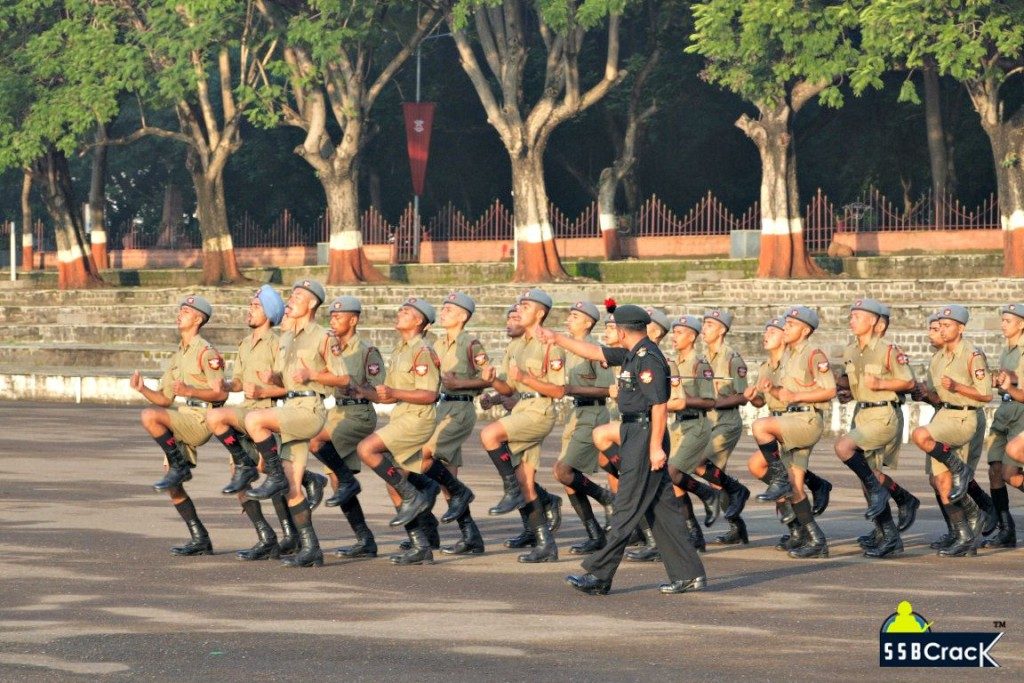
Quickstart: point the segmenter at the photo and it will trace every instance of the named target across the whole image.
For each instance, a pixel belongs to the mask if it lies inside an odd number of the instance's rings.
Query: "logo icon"
[[[897,605],[896,611],[888,616],[882,624],[879,635],[879,667],[905,667],[950,668],[955,667],[998,668],[999,665],[990,652],[1004,633],[962,632],[935,633],[932,629],[933,622],[914,610],[911,602],[904,600]]]
[[[882,627],[882,633],[925,633],[931,630],[931,622],[929,622],[921,615],[913,611],[912,604],[908,601],[901,601],[897,607],[897,611],[888,617]]]

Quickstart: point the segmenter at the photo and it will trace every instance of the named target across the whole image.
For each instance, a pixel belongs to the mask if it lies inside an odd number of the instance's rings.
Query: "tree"
[[[537,282],[568,278],[559,260],[550,221],[543,166],[545,150],[554,129],[596,103],[626,75],[619,67],[619,20],[627,0],[458,0],[448,18],[462,65],[484,107],[489,124],[495,128],[510,158],[517,261],[514,281]],[[606,59],[601,77],[586,90],[581,82],[579,57],[587,32],[601,25],[607,19]],[[527,102],[527,67],[531,56],[542,50],[544,82],[530,94],[535,97],[531,106]],[[474,48],[473,39],[478,43],[482,61]]]
[[[369,261],[363,249],[359,218],[359,159],[368,139],[371,111],[380,94],[415,50],[420,41],[436,26],[441,15],[439,3],[386,0],[345,3],[311,0],[304,2],[278,2],[259,0],[260,11],[272,22],[284,43],[279,60],[268,66],[268,73],[284,78],[284,85],[267,76],[255,96],[265,104],[257,122],[297,127],[306,133],[303,143],[293,150],[316,171],[325,192],[330,226],[330,254],[328,282],[334,284],[381,281],[386,279]]]
[[[836,81],[853,67],[857,53],[850,35],[856,25],[856,15],[847,0],[822,1],[774,0],[707,0],[694,5],[695,30],[688,50],[706,57],[705,79],[739,94],[757,109],[756,119],[744,113],[734,124],[757,146],[763,170],[760,190],[761,238],[758,277],[818,277],[824,274],[807,253],[803,233],[792,126],[795,115],[816,98],[825,105],[841,106],[842,94]]]
[[[1004,274],[1024,277],[1024,109],[1019,96],[1008,96],[1008,83],[1024,74],[1024,3],[995,0],[976,0],[953,3],[941,0],[888,0],[866,4],[860,14],[865,58],[859,63],[852,82],[857,91],[880,84],[880,74],[894,66],[907,69],[926,69],[932,61],[941,75],[948,75],[964,85],[990,143],[993,156],[1004,241]],[[901,93],[903,99],[917,102],[918,98],[912,81],[908,79]]]

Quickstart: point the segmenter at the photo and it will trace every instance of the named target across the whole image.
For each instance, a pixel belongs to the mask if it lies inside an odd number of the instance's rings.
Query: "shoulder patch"
[[[223,358],[217,354],[213,354],[208,360],[208,364],[211,369],[216,370],[221,370],[224,365]]]
[[[645,357],[647,354],[647,349],[646,347],[642,347],[637,351],[636,355],[641,358]]]
[[[671,386],[675,387],[680,385],[682,379],[678,376],[671,376],[670,379]]]
[[[639,378],[641,382],[646,383],[651,383],[653,380],[653,372],[650,370],[642,370],[639,374]]]
[[[747,376],[748,370],[745,365],[742,365],[737,368],[736,372],[739,378],[744,378]]]
[[[901,365],[905,365],[909,364],[909,358],[907,354],[901,352],[896,356],[897,363]]]
[[[367,373],[371,376],[378,376],[381,370],[381,365],[376,362],[372,362],[366,365],[366,369]]]
[[[415,373],[419,376],[426,376],[429,370],[429,366],[425,364],[418,364],[413,367]]]
[[[830,366],[829,361],[825,360],[823,361],[819,361],[816,366],[819,373],[824,374],[830,371]]]
[[[556,372],[562,369],[564,364],[563,359],[559,358],[554,358],[549,361],[549,365],[551,370]]]
[[[473,358],[476,365],[483,365],[487,363],[489,359],[486,353],[481,351],[475,354]]]
[[[982,367],[974,370],[975,379],[979,380],[983,380],[986,376],[986,371],[984,367]]]

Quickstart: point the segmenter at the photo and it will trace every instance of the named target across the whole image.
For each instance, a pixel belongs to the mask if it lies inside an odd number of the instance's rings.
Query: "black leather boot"
[[[187,460],[181,451],[180,445],[171,453],[166,455],[168,465],[168,469],[163,478],[153,484],[153,488],[158,491],[162,491],[178,486],[192,479],[191,468]]]
[[[298,534],[300,546],[299,550],[294,554],[285,558],[281,561],[283,565],[293,567],[310,567],[323,565],[323,556],[314,528],[310,525],[298,528]]]
[[[299,549],[300,544],[297,532],[293,522],[289,517],[278,517],[282,528],[282,536],[279,542],[280,555],[285,556],[293,554]]]
[[[889,503],[890,497],[889,491],[880,484],[876,478],[872,475],[868,482],[864,482],[865,496],[867,503],[867,508],[864,514],[865,519],[873,520],[882,513]]]
[[[829,481],[818,476],[819,485],[810,489],[813,504],[812,509],[812,514],[816,517],[823,513],[828,507],[830,500],[830,494],[833,487]]]
[[[705,484],[700,484],[694,492],[701,501],[703,505],[705,513],[704,526],[711,527],[718,517],[721,510],[721,502],[722,496],[720,491],[712,487]]]
[[[960,505],[964,511],[972,535],[979,544],[983,537],[982,534],[987,521],[987,517],[984,511],[976,504],[972,498],[967,497],[960,501]]]
[[[604,523],[603,528],[606,533],[610,530],[611,520],[613,513],[614,493],[609,490],[608,488],[602,487],[600,497],[595,500],[604,507]]]
[[[576,590],[592,595],[607,595],[611,586],[611,582],[600,579],[592,574],[588,574],[581,575],[571,575],[566,577],[566,582]]]
[[[361,492],[361,486],[358,481],[353,477],[350,482],[340,481],[338,488],[331,497],[327,498],[324,502],[325,507],[334,507],[343,505]]]
[[[391,563],[398,565],[409,565],[432,564],[434,560],[427,533],[427,524],[424,519],[420,518],[417,523],[409,528],[409,536],[413,546],[404,553],[389,557]]]
[[[898,512],[897,527],[900,532],[904,531],[910,528],[914,523],[916,519],[916,515],[921,503],[917,497],[908,494],[907,498],[902,504],[898,504]]]
[[[431,549],[435,550],[440,548],[439,524],[438,520],[430,510],[421,515],[424,530],[427,538],[428,544]]]
[[[789,556],[797,559],[818,558],[826,558],[830,555],[826,537],[816,522],[812,521],[809,523],[802,525],[806,534],[806,541],[800,546],[789,551]]]
[[[627,561],[638,562],[648,562],[659,561],[661,557],[652,529],[646,525],[639,527],[645,540],[645,546],[637,550],[626,552],[624,557]]]
[[[776,545],[774,549],[787,552],[802,545],[806,541],[803,527],[794,520],[788,526],[790,530],[790,534],[784,534]]]
[[[264,466],[266,477],[260,487],[248,489],[245,494],[248,499],[263,500],[269,499],[276,495],[287,493],[289,485],[285,475],[279,453],[275,450],[271,453],[263,454]]]
[[[232,477],[229,482],[220,492],[226,495],[235,494],[245,489],[253,482],[259,478],[259,474],[255,465],[247,455],[236,456],[232,453],[232,458],[234,465],[234,471]]]
[[[316,509],[323,500],[324,490],[328,483],[328,479],[324,475],[306,470],[303,475],[301,483],[304,491],[307,502],[311,511]]]
[[[563,501],[561,497],[553,494],[547,494],[547,499],[543,504],[545,517],[547,521],[547,525],[552,534],[558,531],[562,522],[561,507]]]
[[[765,502],[771,502],[792,494],[792,487],[789,480],[786,466],[781,459],[776,458],[768,463],[768,470],[767,477],[769,481],[769,485],[766,491],[757,496],[758,500]]]
[[[944,557],[957,557],[974,556],[977,554],[976,543],[976,539],[971,530],[969,521],[965,519],[953,524],[953,533],[954,531],[953,543],[947,547],[939,550],[938,555]]]
[[[951,490],[949,496],[950,502],[954,503],[958,502],[967,494],[970,483],[974,475],[973,470],[958,458],[954,457],[951,461],[954,467],[949,468],[952,478]]]
[[[441,553],[448,555],[481,554],[485,551],[484,541],[481,534],[475,522],[471,516],[467,514],[458,520],[458,524],[462,538],[453,545],[442,548]]]
[[[727,485],[726,491],[728,495],[729,501],[728,505],[723,512],[723,516],[727,519],[734,519],[740,516],[751,494],[750,489],[730,477],[725,480]]]
[[[277,537],[273,529],[269,524],[261,523],[256,526],[256,531],[259,539],[257,543],[247,550],[238,551],[236,554],[239,560],[248,561],[253,561],[269,559],[277,559],[280,555],[280,548]]]
[[[884,531],[881,524],[875,519],[874,526],[872,531],[857,538],[858,545],[864,550],[877,547],[881,544],[884,538]]]
[[[364,557],[376,557],[378,553],[378,549],[373,535],[369,528],[365,526],[355,530],[356,538],[356,542],[350,546],[338,548],[335,552],[336,556],[352,559]]]
[[[213,553],[212,543],[206,529],[198,519],[186,522],[191,537],[189,541],[179,546],[172,547],[170,552],[174,555],[181,556],[212,555]]]
[[[706,552],[706,543],[700,526],[695,519],[689,518],[686,521],[690,544],[699,552]]]
[[[449,493],[451,497],[449,501],[448,508],[441,518],[441,522],[446,524],[460,519],[469,511],[469,506],[475,499],[475,495],[471,489],[453,476],[452,478],[458,485],[448,487]]]
[[[554,562],[558,561],[558,550],[552,533],[549,529],[546,523],[535,528],[534,533],[536,537],[536,545],[534,549],[528,553],[523,554],[518,557],[519,563],[531,563]]]
[[[941,536],[931,543],[930,543],[929,547],[934,550],[940,550],[944,548],[948,548],[955,541],[955,536],[952,525],[948,517],[944,515],[944,519],[947,526],[947,532]]]
[[[904,550],[903,543],[895,523],[890,519],[879,524],[882,532],[882,538],[880,542],[870,547],[865,548],[864,557],[877,558],[895,557],[902,554]]]
[[[518,509],[524,506],[526,501],[518,481],[514,473],[513,474],[502,476],[502,482],[504,491],[504,495],[497,504],[488,510],[488,514],[492,516],[503,515]]]
[[[749,539],[747,529],[744,520],[740,517],[727,519],[730,525],[729,531],[715,538],[715,543],[721,545],[744,544],[749,544]]]
[[[570,554],[579,555],[587,555],[603,548],[606,543],[606,538],[604,530],[594,517],[587,519],[584,525],[588,536],[588,540],[570,546]]]
[[[646,539],[641,525],[636,526],[630,534],[627,544],[627,547],[646,545]]]
[[[986,494],[982,493],[977,500],[972,495],[971,500],[981,509],[982,517],[982,525],[980,533],[983,536],[988,536],[996,529],[999,523],[999,516],[992,498]]]
[[[389,527],[406,526],[424,512],[432,508],[440,488],[436,483],[430,481],[431,486],[427,487],[422,491],[418,489],[406,479],[395,487],[402,499],[396,515],[389,522]]]
[[[1016,547],[1017,542],[1015,530],[1015,523],[1013,517],[1009,511],[1000,512],[997,532],[982,542],[982,547],[1001,548],[1011,548]]]
[[[527,519],[523,516],[522,521],[523,531],[517,535],[506,539],[503,544],[506,548],[519,549],[527,547],[532,547],[536,546],[536,537],[533,531],[529,526]]]

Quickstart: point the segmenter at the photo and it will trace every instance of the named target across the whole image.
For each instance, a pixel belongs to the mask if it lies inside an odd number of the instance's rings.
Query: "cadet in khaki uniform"
[[[586,555],[601,549],[606,541],[604,529],[597,521],[590,503],[590,497],[605,507],[612,504],[613,494],[586,477],[598,470],[598,452],[593,440],[594,428],[609,422],[609,414],[606,404],[608,387],[613,380],[613,374],[604,362],[585,359],[570,353],[566,353],[564,394],[573,397],[573,411],[563,431],[560,456],[554,466],[554,475],[565,488],[572,506],[583,524],[588,537],[586,541],[570,547],[571,554]],[[572,338],[597,343],[590,333],[600,317],[597,307],[588,301],[577,301],[572,306],[566,320],[566,327]]]
[[[490,360],[480,341],[464,328],[476,310],[473,298],[461,292],[451,292],[441,308],[439,323],[446,333],[432,344],[440,363],[442,389],[436,411],[436,422],[432,436],[423,448],[423,474],[440,484],[450,506],[440,520],[445,523],[457,521],[461,536],[459,541],[442,549],[443,554],[479,554],[485,551],[483,539],[470,511],[469,505],[475,497],[471,489],[456,477],[463,462],[462,445],[472,432],[476,422],[475,398],[488,383],[480,378],[483,370],[490,366]]]
[[[956,447],[968,444],[975,435],[978,417],[976,409],[985,405],[991,398],[992,387],[984,354],[963,338],[963,331],[969,318],[969,311],[963,306],[949,304],[938,311],[939,330],[944,347],[933,355],[929,368],[927,392],[932,402],[939,402],[940,406],[929,425],[916,428],[912,436],[914,443],[930,457],[926,459],[926,469],[949,517],[954,534],[953,544],[939,550],[939,556],[956,557],[976,554],[976,543],[983,526],[981,511],[972,499],[966,495],[974,472],[964,461],[966,453],[953,451]]]
[[[804,544],[789,551],[790,556],[796,558],[827,557],[829,552],[826,538],[814,520],[813,512],[803,490],[807,463],[794,460],[788,469],[781,457],[781,449],[812,449],[821,437],[824,428],[823,412],[836,392],[836,385],[827,356],[808,341],[821,322],[816,312],[804,306],[793,306],[786,311],[783,334],[786,344],[777,385],[759,387],[766,393],[788,405],[783,415],[760,418],[752,424],[752,433],[767,466],[768,489],[758,496],[758,500],[774,502],[784,497],[789,499],[802,529]]]
[[[372,401],[376,396],[376,387],[383,383],[385,376],[384,363],[379,350],[362,339],[357,332],[362,303],[354,296],[341,296],[333,300],[328,308],[330,324],[329,340],[330,344],[329,370],[332,376],[324,378],[324,384],[334,389],[335,407],[328,413],[324,428],[310,441],[310,451],[326,468],[335,493],[324,502],[326,507],[339,507],[357,537],[354,545],[337,549],[336,554],[344,558],[377,557],[377,548],[374,536],[368,526],[358,496],[362,488],[354,475],[362,468],[356,451],[359,442],[375,430],[378,419]]]
[[[166,475],[154,484],[155,490],[166,490],[190,532],[190,541],[170,549],[174,555],[193,555],[212,554],[212,545],[207,531],[198,517],[193,503],[182,485],[192,477],[190,469],[196,465],[196,448],[207,442],[211,435],[205,420],[205,412],[208,407],[222,403],[228,396],[222,388],[224,362],[217,350],[200,336],[200,330],[212,317],[212,305],[202,297],[190,294],[181,302],[176,319],[181,341],[160,381],[157,390],[148,389],[140,372],[136,370],[131,377],[130,386],[157,407],[145,408],[141,414],[142,425],[164,452]],[[185,406],[173,408],[174,399],[179,396],[185,399]]]
[[[410,542],[408,550],[388,558],[393,564],[410,565],[434,562],[430,537],[435,520],[431,511],[440,489],[436,483],[420,474],[423,460],[422,449],[434,431],[436,413],[435,408],[440,386],[439,361],[431,348],[423,339],[422,332],[436,318],[433,306],[423,299],[410,297],[398,308],[395,328],[400,338],[389,359],[385,383],[377,387],[377,402],[395,405],[388,424],[361,441],[357,448],[358,457],[388,484],[389,495],[396,506],[397,514],[390,522],[391,526],[405,526]]]
[[[233,465],[233,478],[221,493],[237,495],[243,509],[252,522],[257,532],[258,542],[249,549],[237,552],[238,559],[248,561],[279,558],[281,554],[292,554],[298,547],[298,537],[283,493],[274,497],[273,502],[283,530],[281,542],[263,515],[259,501],[248,498],[244,493],[258,477],[257,464],[259,457],[251,440],[245,432],[244,419],[248,412],[273,406],[272,398],[260,397],[266,386],[259,378],[259,373],[272,371],[280,353],[279,337],[272,328],[280,324],[284,314],[284,303],[280,295],[269,285],[262,285],[250,301],[247,314],[247,323],[252,331],[239,345],[233,367],[232,380],[221,385],[224,391],[244,392],[246,398],[239,406],[212,408],[206,412],[206,422],[212,433],[228,449]]]
[[[1021,369],[1024,364],[1024,304],[1016,303],[1003,306],[1000,311],[1000,325],[1006,342],[999,359],[998,372],[994,378],[994,385],[999,387],[1001,402],[993,418],[988,456],[990,488],[995,512],[998,518],[998,533],[982,542],[983,547],[1011,548],[1016,546],[1015,522],[1009,510],[1009,500],[1006,486],[1020,470],[1019,462],[1008,455],[1008,443],[1018,437],[1024,430],[1024,393],[1017,388],[1021,376]]]
[[[299,536],[300,549],[296,554],[281,560],[286,566],[297,567],[321,566],[324,558],[311,520],[311,508],[302,485],[309,452],[309,441],[319,433],[326,419],[326,412],[323,402],[327,389],[323,382],[332,376],[328,368],[329,340],[326,331],[315,322],[316,312],[325,300],[325,291],[320,283],[310,280],[299,280],[293,287],[285,309],[286,321],[280,343],[280,352],[272,372],[259,373],[260,380],[273,386],[259,390],[259,396],[284,399],[282,406],[250,411],[245,417],[245,426],[262,458],[267,476],[259,488],[246,490],[247,497],[256,500],[268,499],[287,491],[286,499]]]
[[[907,357],[898,347],[884,343],[876,334],[876,325],[883,312],[880,303],[872,299],[858,299],[850,308],[850,329],[855,338],[844,350],[844,374],[857,407],[852,431],[835,442],[835,453],[861,480],[868,506],[865,517],[875,522],[877,541],[865,547],[864,556],[882,558],[903,553],[903,544],[889,508],[889,492],[878,480],[876,472],[880,472],[886,446],[896,438],[899,424],[896,414],[899,405],[897,392],[910,390],[914,384]]]
[[[509,415],[485,427],[481,434],[481,441],[502,477],[504,496],[489,514],[503,514],[519,508],[534,534],[536,545],[533,551],[519,556],[518,561],[528,563],[557,561],[558,554],[552,531],[558,525],[546,521],[545,505],[536,486],[535,478],[540,452],[536,449],[552,430],[555,422],[554,398],[560,398],[564,393],[565,354],[563,350],[540,341],[537,336],[553,304],[549,295],[538,289],[531,289],[519,299],[516,314],[525,331],[523,336],[511,342],[503,357],[500,376],[492,367],[483,376],[501,395],[520,394],[520,399]]]

